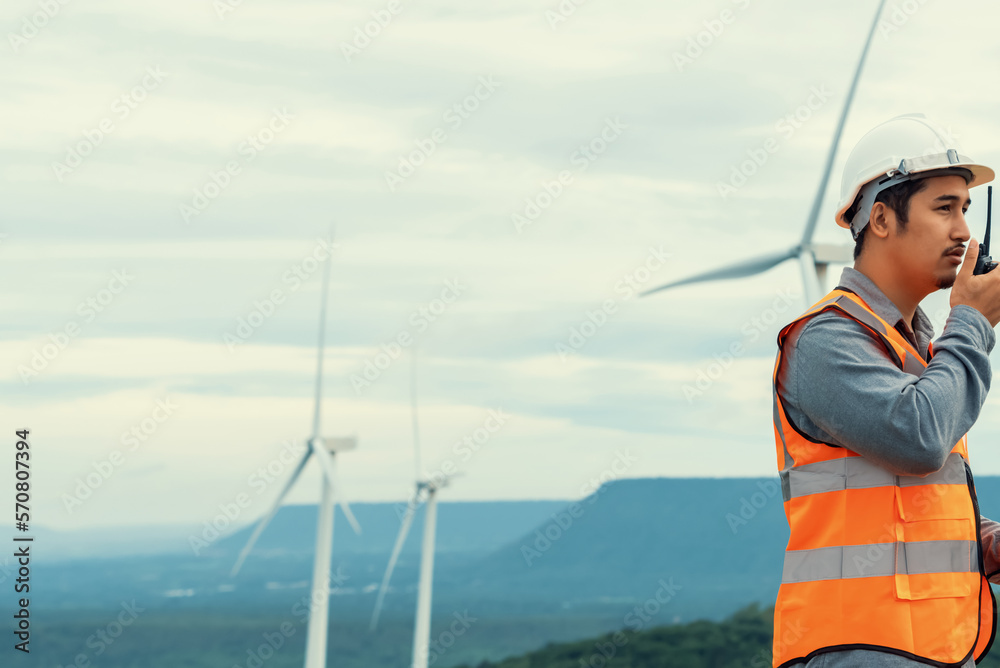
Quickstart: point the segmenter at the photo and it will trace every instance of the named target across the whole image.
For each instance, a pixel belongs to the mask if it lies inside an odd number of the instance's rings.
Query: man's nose
[[[967,223],[966,217],[964,212],[959,211],[956,219],[956,223],[953,229],[952,238],[966,243],[971,237],[970,229]]]

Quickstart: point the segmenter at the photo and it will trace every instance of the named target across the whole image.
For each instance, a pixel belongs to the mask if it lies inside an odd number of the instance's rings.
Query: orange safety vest
[[[954,446],[941,470],[925,476],[896,475],[844,447],[817,441],[800,432],[789,420],[776,388],[784,341],[794,324],[829,310],[857,321],[878,337],[897,367],[919,377],[928,364],[901,334],[872,311],[856,293],[837,288],[779,332],[774,376],[774,426],[778,467],[790,534],[774,616],[773,667],[783,667],[828,651],[864,649],[888,652],[934,666],[962,666],[973,655],[977,662],[988,652],[996,630],[995,600],[983,569],[978,503],[967,453],[967,435]]]

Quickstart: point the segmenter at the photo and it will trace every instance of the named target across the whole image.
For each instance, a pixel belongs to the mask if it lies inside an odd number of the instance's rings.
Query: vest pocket
[[[969,596],[979,583],[978,549],[970,519],[940,519],[899,523],[902,535],[895,545],[895,591],[897,599],[912,600]]]

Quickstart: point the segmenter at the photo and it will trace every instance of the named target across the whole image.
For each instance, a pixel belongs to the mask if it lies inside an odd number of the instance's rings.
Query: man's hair
[[[905,230],[908,219],[909,207],[912,196],[924,189],[927,184],[925,179],[916,179],[902,182],[883,191],[876,196],[875,203],[882,202],[894,211],[901,231]],[[856,241],[853,255],[856,261],[862,252],[866,233],[869,226],[865,225]]]

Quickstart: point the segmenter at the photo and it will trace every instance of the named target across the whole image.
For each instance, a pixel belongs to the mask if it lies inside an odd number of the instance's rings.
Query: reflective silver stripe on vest
[[[782,426],[779,410],[779,400],[777,392],[775,390],[773,404],[774,418],[774,424],[779,435],[782,444],[784,457],[784,468],[779,472],[779,476],[781,483],[783,501],[787,502],[791,497],[788,474],[794,465],[794,461],[789,452]]]
[[[886,469],[878,466],[863,457],[847,457],[797,466],[782,472],[782,478],[787,480],[789,499],[814,494],[836,491],[898,485],[902,487],[938,484],[967,485],[964,460],[958,452],[951,452],[940,470],[926,476],[896,476]]]
[[[944,540],[901,543],[884,543],[850,546],[839,546],[786,552],[782,577],[782,584],[853,578],[890,576],[895,574],[962,573],[979,571],[977,544],[975,541]]]

